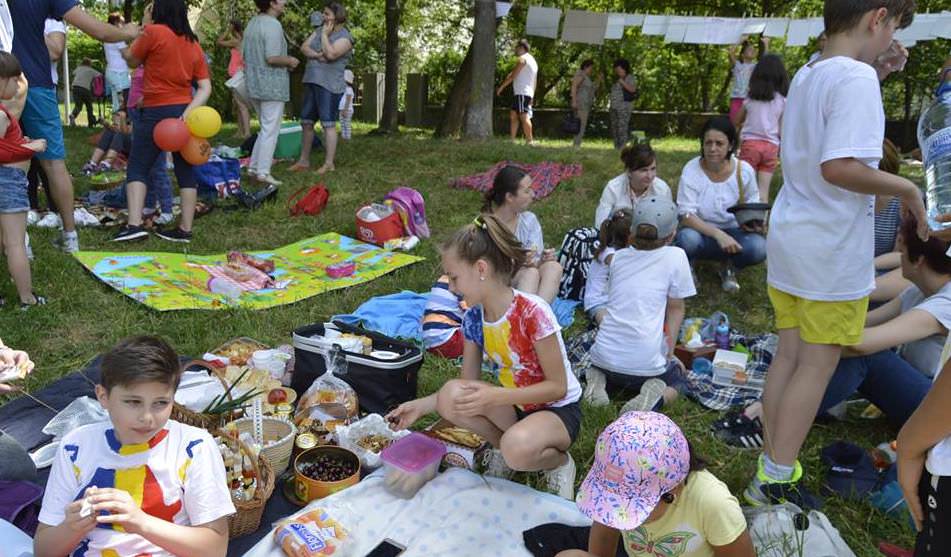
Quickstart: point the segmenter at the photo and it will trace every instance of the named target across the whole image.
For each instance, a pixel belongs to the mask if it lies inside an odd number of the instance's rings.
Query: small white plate
[[[60,443],[51,442],[30,453],[30,456],[34,463],[37,469],[41,469],[51,466]]]

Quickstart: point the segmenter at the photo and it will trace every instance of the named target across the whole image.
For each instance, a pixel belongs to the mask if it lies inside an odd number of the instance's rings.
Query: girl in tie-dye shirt
[[[456,233],[443,247],[442,260],[451,290],[461,295],[470,308],[463,318],[462,328],[464,339],[462,378],[449,381],[437,393],[401,405],[388,416],[397,428],[409,427],[422,416],[434,411],[454,424],[479,434],[493,446],[485,462],[487,475],[508,476],[513,471],[544,471],[550,490],[569,499],[573,496],[575,465],[568,451],[580,428],[581,414],[579,403],[581,389],[570,367],[557,321],[551,309],[542,298],[513,289],[510,285],[515,271],[522,267],[529,253],[503,223],[491,215],[484,215]],[[489,361],[498,385],[480,381],[483,357]]]

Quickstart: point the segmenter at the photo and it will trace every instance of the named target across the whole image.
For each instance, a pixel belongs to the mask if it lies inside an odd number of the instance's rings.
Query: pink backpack
[[[101,74],[94,77],[91,84],[92,88],[92,93],[95,98],[99,98],[104,97],[105,93],[105,79]]]
[[[392,204],[400,215],[407,233],[422,238],[428,238],[430,234],[425,212],[425,202],[422,196],[417,190],[404,186],[395,189],[388,193],[384,199]]]

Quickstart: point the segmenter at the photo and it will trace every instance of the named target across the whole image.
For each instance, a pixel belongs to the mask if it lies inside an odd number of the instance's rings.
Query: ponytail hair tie
[[[474,226],[484,231],[488,230],[487,224],[482,216],[483,215],[478,215],[473,221]]]

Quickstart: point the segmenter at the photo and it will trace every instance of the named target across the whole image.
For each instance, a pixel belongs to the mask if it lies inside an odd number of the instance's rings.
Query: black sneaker
[[[169,241],[183,243],[189,243],[192,238],[192,233],[188,231],[185,231],[178,227],[177,228],[156,232],[156,235],[160,238]]]
[[[121,228],[112,241],[116,242],[120,242],[138,240],[146,238],[149,235],[145,227],[139,226],[126,225]]]

